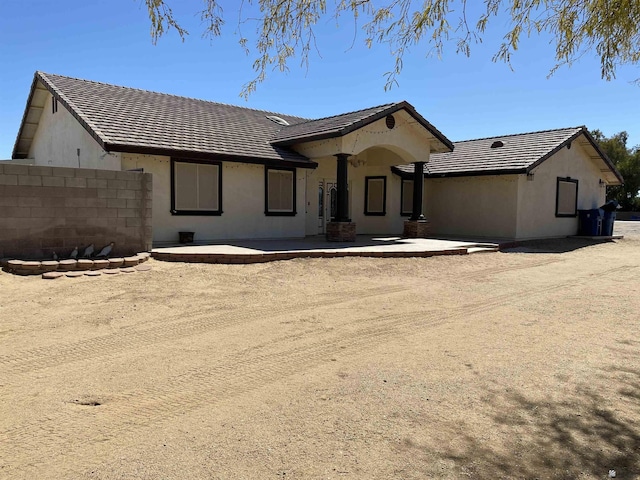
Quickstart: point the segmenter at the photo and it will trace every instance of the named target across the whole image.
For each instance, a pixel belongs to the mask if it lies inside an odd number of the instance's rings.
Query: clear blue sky
[[[345,19],[339,29],[333,21],[322,21],[317,30],[320,55],[312,55],[309,69],[300,68],[294,61],[288,74],[274,72],[247,101],[238,96],[242,85],[252,78],[252,57],[247,57],[237,44],[237,0],[224,0],[226,23],[223,37],[211,42],[201,37],[202,26],[195,12],[202,2],[169,0],[190,34],[184,44],[174,32],[162,38],[156,46],[151,43],[147,13],[139,0],[111,0],[104,2],[81,0],[1,0],[0,5],[0,159],[10,158],[35,70],[138,88],[216,101],[312,118],[322,117],[399,100],[408,100],[427,119],[453,141],[513,133],[581,125],[602,130],[607,136],[625,130],[629,133],[629,146],[640,144],[640,87],[630,82],[640,77],[640,67],[626,67],[618,71],[618,80],[608,82],[600,79],[598,60],[587,55],[571,68],[563,68],[550,79],[545,78],[553,64],[553,48],[545,38],[524,39],[513,60],[514,73],[505,65],[490,62],[499,44],[504,21],[498,18],[483,44],[474,47],[470,58],[455,54],[455,44],[448,45],[442,59],[425,58],[426,45],[406,55],[399,86],[385,92],[383,74],[394,66],[386,46],[364,47],[364,36],[360,33],[351,49],[354,34],[353,25]],[[254,27],[245,23],[242,33],[251,39]]]

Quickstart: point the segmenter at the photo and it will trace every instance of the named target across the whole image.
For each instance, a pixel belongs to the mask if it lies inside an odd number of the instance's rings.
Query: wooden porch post
[[[424,179],[424,168],[425,162],[414,162],[413,187],[413,197],[412,214],[409,220],[404,222],[403,236],[409,238],[424,238],[428,236],[429,223],[425,218],[423,214],[423,201]]]
[[[349,155],[341,153],[335,155],[337,158],[337,168],[336,215],[327,225],[326,237],[328,241],[345,242],[352,242],[356,240],[356,224],[352,222],[349,217],[348,188],[348,177],[347,172],[348,166],[347,159]]]
[[[337,178],[337,197],[336,216],[333,220],[337,222],[350,222],[348,210],[348,178],[347,169],[348,165],[347,162],[348,154],[337,154]]]
[[[425,162],[414,162],[413,189],[413,202],[412,215],[410,218],[411,221],[425,220],[422,209],[423,207],[424,167]]]

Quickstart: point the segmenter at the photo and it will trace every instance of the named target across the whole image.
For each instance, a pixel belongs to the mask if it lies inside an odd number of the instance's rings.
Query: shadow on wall
[[[608,479],[610,471],[615,471],[616,480],[640,479],[640,423],[638,419],[638,406],[640,402],[640,368],[623,365],[638,365],[637,358],[640,341],[619,341],[617,346],[611,348],[613,355],[619,360],[617,365],[603,368],[592,382],[579,384],[570,391],[560,392],[563,400],[534,400],[519,392],[496,383],[482,400],[484,409],[493,427],[477,436],[470,436],[464,420],[444,433],[437,454],[453,463],[461,478],[484,479]],[[412,456],[427,458],[430,449],[413,446],[413,451],[407,453]]]
[[[113,252],[109,251],[110,256],[130,256],[146,250],[147,245],[142,235],[130,236],[108,228],[86,226],[68,227],[56,227],[42,231],[40,234],[26,237],[18,237],[6,239],[0,239],[0,258],[13,258],[23,260],[52,260],[55,254],[60,259],[66,259],[70,257],[72,251],[77,247],[77,258],[82,258],[84,252],[89,245],[93,245],[93,255],[98,254],[102,248],[114,241]]]

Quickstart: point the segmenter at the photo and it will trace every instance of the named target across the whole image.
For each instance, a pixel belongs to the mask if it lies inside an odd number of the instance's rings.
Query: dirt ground
[[[606,479],[613,469],[617,479],[640,479],[640,222],[622,224],[626,239],[601,245],[577,240],[543,242],[505,252],[418,259],[304,259],[253,265],[204,265],[151,262],[152,272],[51,281],[0,274],[0,478],[13,479],[504,479]]]

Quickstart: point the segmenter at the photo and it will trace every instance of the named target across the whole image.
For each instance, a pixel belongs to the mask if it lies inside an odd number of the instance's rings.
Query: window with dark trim
[[[386,215],[386,176],[367,176],[365,179],[365,205],[364,214],[374,216],[382,216]]]
[[[58,102],[57,98],[52,96],[52,114],[53,114],[57,113],[58,109]]]
[[[563,178],[559,177],[557,178],[556,199],[556,209],[555,213],[556,217],[577,217],[577,212],[578,184],[578,179],[572,179],[569,177]]]
[[[222,215],[222,163],[193,160],[171,159],[171,214],[176,215]]]
[[[401,216],[411,216],[413,213],[413,180],[405,179],[401,179]]]
[[[292,216],[296,215],[296,168],[287,168],[265,167],[265,215],[272,216]]]

